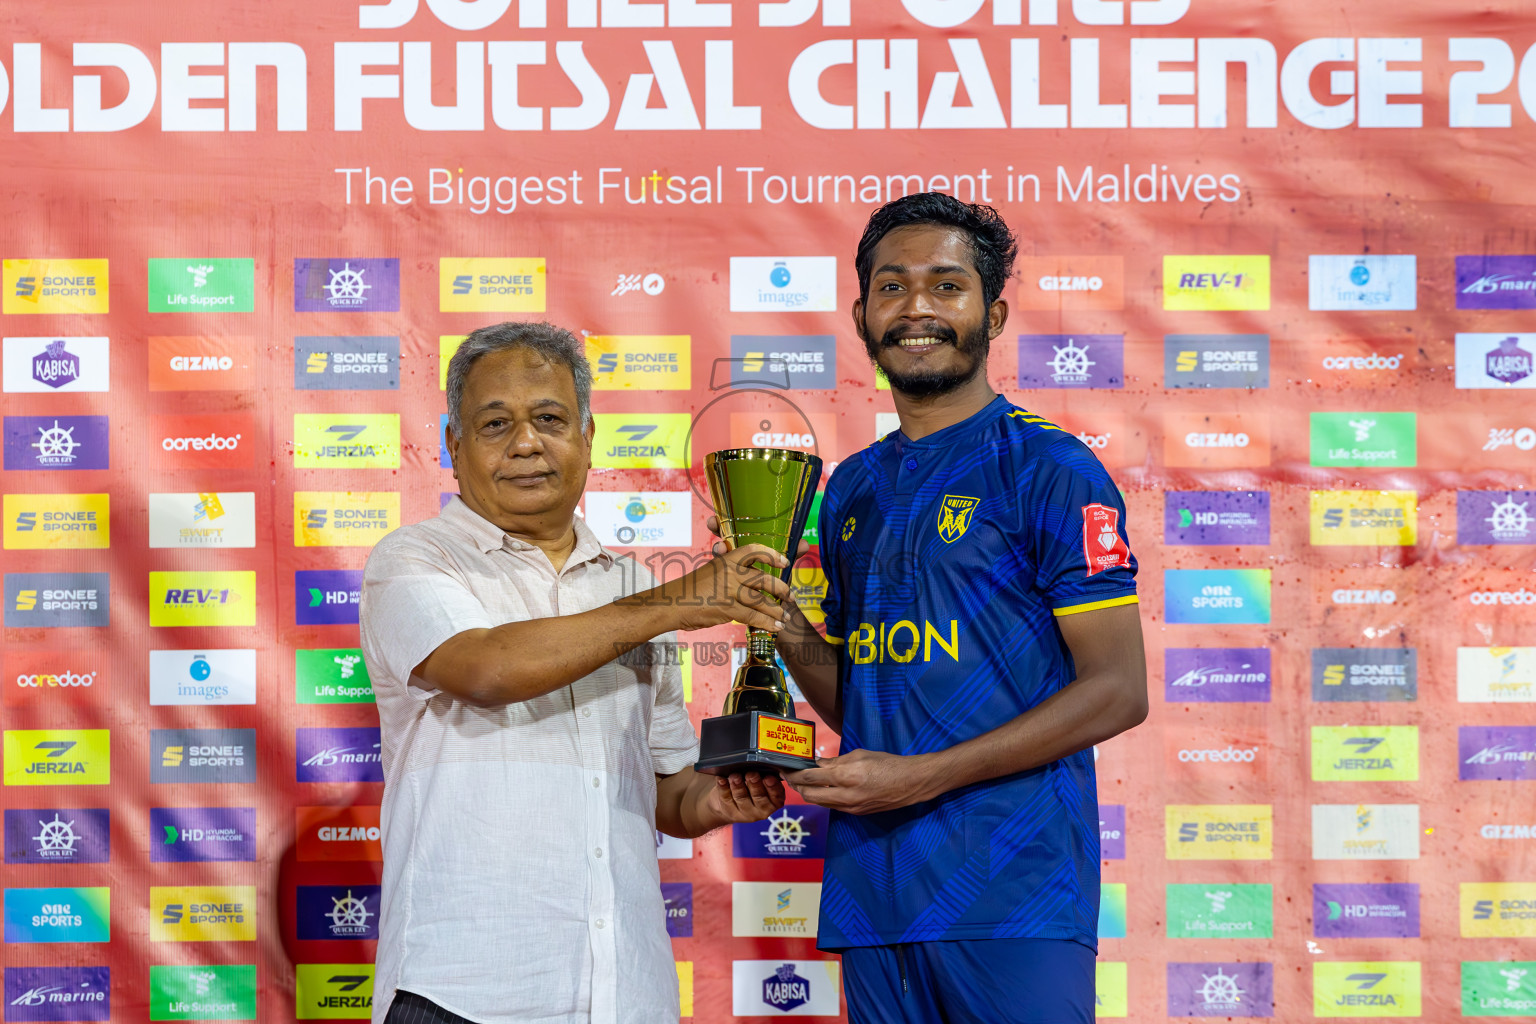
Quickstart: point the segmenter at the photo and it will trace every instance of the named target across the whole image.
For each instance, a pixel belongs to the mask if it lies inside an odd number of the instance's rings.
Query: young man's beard
[[[983,322],[962,338],[953,329],[941,324],[934,324],[929,333],[942,342],[953,344],[959,353],[970,358],[969,367],[948,372],[934,371],[908,374],[894,373],[878,363],[877,355],[882,349],[899,345],[903,328],[894,324],[879,342],[872,341],[862,324],[859,330],[869,358],[887,377],[893,389],[911,398],[924,399],[947,394],[969,383],[986,367],[990,344],[987,323]]]

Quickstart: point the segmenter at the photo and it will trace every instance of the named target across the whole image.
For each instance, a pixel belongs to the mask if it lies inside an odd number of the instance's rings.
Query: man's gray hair
[[[581,341],[569,331],[546,322],[505,322],[480,328],[471,333],[452,356],[447,371],[446,387],[449,422],[456,437],[464,437],[460,409],[469,370],[476,361],[487,354],[514,348],[526,348],[539,354],[549,361],[566,367],[572,375],[582,430],[588,429],[591,422],[590,404],[592,385],[592,373]]]

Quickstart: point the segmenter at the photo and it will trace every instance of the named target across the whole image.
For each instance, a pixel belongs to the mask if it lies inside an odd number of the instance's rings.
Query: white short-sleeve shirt
[[[379,542],[368,558],[361,595],[361,645],[378,702],[385,781],[381,818],[384,864],[373,1020],[382,1023],[397,988],[414,992],[463,1017],[485,1024],[648,1024],[679,1019],[676,973],[660,895],[655,826],[656,775],[670,775],[694,763],[698,754],[668,633],[643,649],[542,697],[490,709],[468,704],[410,675],[442,643],[464,630],[588,611],[654,585],[651,575],[631,558],[615,559],[577,517],[575,550],[558,574],[541,549],[511,537],[454,497],[434,519],[400,528]]]

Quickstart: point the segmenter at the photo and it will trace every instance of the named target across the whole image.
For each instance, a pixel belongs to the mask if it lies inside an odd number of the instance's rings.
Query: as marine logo
[[[937,522],[939,536],[947,543],[951,543],[964,535],[970,526],[980,499],[972,497],[945,495],[942,500]]]

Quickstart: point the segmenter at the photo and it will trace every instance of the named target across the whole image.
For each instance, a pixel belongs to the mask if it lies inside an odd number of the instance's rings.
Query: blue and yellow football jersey
[[[1076,674],[1055,617],[1137,601],[1122,498],[1102,465],[1076,437],[999,396],[978,414],[915,442],[895,431],[842,463],[827,484],[819,520],[821,556],[829,587],[823,605],[829,639],[845,644],[839,671],[843,705],[842,753],[862,748],[906,755],[942,750],[1003,725],[1070,683]],[[932,801],[862,817],[833,811],[826,857],[819,944],[822,949],[992,936],[1076,939],[1096,948],[1099,884],[1099,828],[1092,751],[1085,750],[1036,769],[952,791]]]

